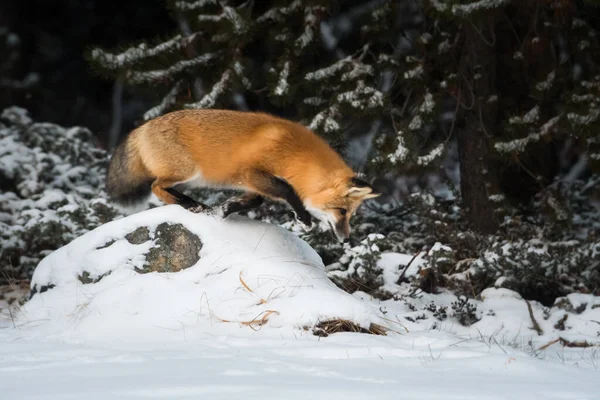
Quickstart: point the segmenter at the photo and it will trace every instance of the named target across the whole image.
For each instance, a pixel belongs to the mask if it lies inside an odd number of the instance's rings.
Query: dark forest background
[[[85,51],[92,46],[114,47],[136,41],[168,35],[176,29],[177,25],[169,16],[163,0],[111,2],[113,1],[85,0],[5,1],[0,2],[0,26],[6,31],[18,35],[18,50],[13,53],[17,59],[8,70],[2,70],[0,78],[0,107],[18,105],[28,109],[33,118],[68,126],[79,125],[88,127],[94,134],[100,146],[106,147],[113,124],[112,108],[115,85],[111,81],[96,74],[84,58]],[[151,95],[140,93],[132,93],[126,89],[123,94],[123,116],[118,128],[120,132],[126,132],[134,127],[144,111],[152,105]],[[16,87],[9,82],[21,81],[29,84]],[[3,58],[10,54],[5,47]]]

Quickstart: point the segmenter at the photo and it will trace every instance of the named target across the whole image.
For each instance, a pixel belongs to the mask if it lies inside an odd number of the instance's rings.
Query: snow
[[[308,81],[317,81],[322,80],[326,78],[333,77],[336,73],[340,71],[344,68],[350,63],[352,63],[352,59],[351,56],[348,56],[340,60],[339,60],[327,67],[319,69],[315,71],[310,72],[305,75],[304,79]]]
[[[319,256],[304,242],[283,228],[234,216],[223,221],[215,217],[192,214],[177,205],[157,208],[106,224],[80,237],[42,260],[32,277],[32,289],[56,285],[54,289],[36,295],[22,308],[18,323],[30,324],[34,321],[47,321],[33,324],[47,335],[58,333],[84,339],[138,337],[141,333],[157,338],[173,339],[174,334],[169,331],[184,328],[189,338],[214,326],[230,320],[237,329],[251,330],[243,323],[266,317],[267,327],[297,329],[313,326],[326,319],[341,318],[351,320],[366,328],[372,323],[383,325],[383,321],[371,307],[339,289],[328,279]],[[160,222],[181,223],[203,240],[200,261],[194,266],[178,273],[166,274],[138,274],[134,268],[141,268],[153,241],[133,245],[123,238],[140,226],[147,226],[152,232]],[[85,272],[92,279],[102,278],[97,283],[83,284],[79,279]]]
[[[510,118],[509,120],[509,124],[519,124],[517,125],[526,124],[531,124],[539,120],[539,114],[540,110],[538,105],[536,105],[530,110],[522,117],[515,116]]]
[[[540,91],[545,91],[550,89],[551,88],[556,77],[556,73],[554,70],[550,72],[545,80],[536,84],[536,89]],[[521,56],[522,58],[522,53]]]
[[[334,117],[339,115],[339,110],[337,105],[332,105],[327,108],[317,113],[309,125],[309,128],[315,130],[322,126],[326,133],[338,131],[340,128],[340,124],[336,121]]]
[[[410,79],[414,79],[422,77],[424,75],[425,71],[422,65],[417,65],[417,66],[410,70],[406,71],[403,75],[406,80]]]
[[[415,115],[411,121],[408,126],[408,129],[412,131],[417,131],[421,129],[422,129],[423,123],[423,121],[420,115]]]
[[[497,142],[494,146],[497,151],[505,153],[520,152],[524,151],[525,149],[530,143],[537,142],[543,137],[548,135],[554,131],[560,120],[560,115],[552,118],[541,126],[540,131],[531,133],[525,137],[504,142]],[[538,107],[536,106],[533,110],[529,111],[522,119],[518,117],[514,117],[510,119],[510,123],[531,123],[539,117],[537,113]],[[515,118],[519,120],[518,122],[514,122]],[[531,113],[535,110],[535,114]]]
[[[374,108],[383,106],[383,94],[378,90],[370,86],[366,86],[364,80],[358,80],[355,89],[338,94],[336,98],[339,103],[345,103],[350,105],[353,107],[361,110]]]
[[[423,156],[419,156],[416,161],[417,165],[428,165],[435,160],[440,158],[442,155],[446,147],[445,143],[440,143],[439,145],[434,148],[427,154]]]
[[[517,352],[506,354],[483,345],[463,346],[450,335],[420,334],[418,339],[405,337],[401,340],[347,334],[319,340],[297,337],[264,338],[256,332],[252,338],[238,339],[216,335],[178,343],[156,343],[152,345],[120,342],[104,343],[55,343],[22,338],[0,348],[0,378],[4,399],[58,399],[85,398],[89,400],[154,398],[171,399],[265,399],[274,397],[289,400],[313,398],[346,399],[363,399],[368,398],[397,399],[400,392],[403,399],[530,399],[536,396],[545,400],[564,399],[595,399],[597,392],[597,371],[569,368],[532,359]],[[0,344],[15,338],[0,331]]]
[[[315,12],[317,12],[322,8],[319,6],[315,6],[311,7],[305,7],[305,19],[304,21],[305,25],[304,32],[298,38],[295,42],[295,46],[300,49],[303,49],[313,42],[315,36],[316,26],[318,21]]]
[[[510,3],[510,0],[480,0],[478,1],[470,2],[467,4],[461,4],[463,5],[456,4],[452,6],[452,13],[457,16],[462,17],[467,17],[471,15],[476,12],[478,12],[500,8]]]
[[[91,55],[92,60],[98,62],[105,68],[115,70],[125,67],[128,67],[140,62],[145,59],[162,55],[180,50],[192,44],[201,34],[195,33],[188,36],[177,35],[171,39],[150,48],[146,43],[141,43],[135,47],[132,47],[118,54],[112,54],[99,49],[92,50]]]
[[[405,146],[404,132],[398,130],[397,140],[398,138],[398,143],[397,148],[394,153],[388,154],[388,159],[394,164],[401,163],[405,161],[410,153],[409,149]]]
[[[279,75],[279,78],[277,86],[274,91],[276,95],[280,96],[288,92],[289,85],[288,83],[288,79],[290,67],[290,63],[287,60],[284,64],[283,68]]]
[[[261,399],[274,397],[293,400],[310,398],[357,399],[374,398],[397,399],[464,399],[597,399],[599,356],[597,348],[562,348],[557,340],[596,342],[600,318],[600,298],[585,294],[573,294],[560,301],[568,306],[547,308],[531,301],[532,313],[542,332],[534,332],[526,302],[509,289],[486,289],[479,300],[470,300],[478,321],[468,327],[457,323],[456,297],[448,293],[403,295],[387,300],[378,300],[358,291],[351,296],[330,282],[319,255],[295,234],[277,226],[234,215],[224,220],[208,215],[192,214],[176,205],[159,207],[104,224],[47,256],[36,269],[31,286],[57,285],[36,295],[15,314],[0,313],[0,382],[3,399],[126,399],[149,398],[180,399]],[[153,240],[134,246],[123,237],[142,225],[152,231],[163,222],[180,223],[203,240],[200,260],[192,267],[178,272],[138,274],[133,268],[140,267]],[[416,256],[383,251],[379,260],[387,290],[399,293],[408,285],[397,282],[401,271],[410,264],[404,276],[417,276],[428,255],[450,249],[439,243],[426,254]],[[374,322],[390,328],[386,336],[342,332],[319,338],[304,328],[331,317],[348,318],[364,326]],[[77,277],[84,271],[101,280],[83,285]],[[243,323],[265,317],[264,325]],[[555,327],[562,319],[564,331]],[[372,243],[368,250],[379,250]]]
[[[217,0],[197,0],[193,2],[180,1],[176,2],[175,3],[175,7],[180,10],[183,11],[188,11],[200,9],[207,6],[208,5],[217,3]]]
[[[275,8],[270,9],[262,15],[257,18],[256,21],[259,24],[269,21],[280,22],[284,22],[286,16],[290,16],[294,12],[302,9],[302,2],[299,0],[295,0],[287,6]]]

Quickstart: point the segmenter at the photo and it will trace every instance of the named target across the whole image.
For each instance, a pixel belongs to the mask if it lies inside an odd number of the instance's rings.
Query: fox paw
[[[295,212],[294,211],[295,218],[296,220],[303,229],[303,230],[307,232],[311,230],[315,227],[315,225],[310,214],[308,212],[299,214]]]
[[[199,204],[192,205],[188,207],[186,207],[187,210],[193,213],[205,213],[211,210],[211,208],[203,204],[197,203]]]

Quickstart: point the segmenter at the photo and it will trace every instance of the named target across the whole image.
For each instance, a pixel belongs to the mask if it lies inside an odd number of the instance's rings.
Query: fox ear
[[[346,194],[347,197],[355,198],[359,198],[363,200],[374,198],[380,196],[380,193],[376,192],[374,188],[368,183],[359,178],[353,177],[350,181],[348,192]]]

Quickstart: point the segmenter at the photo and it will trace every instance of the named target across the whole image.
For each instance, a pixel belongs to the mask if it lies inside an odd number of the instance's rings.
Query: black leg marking
[[[254,170],[249,173],[250,181],[254,183],[256,189],[268,196],[284,200],[291,206],[295,213],[298,220],[309,228],[312,224],[311,214],[306,210],[302,201],[292,186],[286,181],[266,172],[258,170]]]
[[[263,202],[263,197],[257,194],[253,193],[249,193],[232,199],[227,201],[221,206],[223,219],[230,214],[248,210],[259,207]]]
[[[165,191],[174,196],[177,200],[177,204],[188,210],[196,213],[208,210],[209,207],[201,203],[178,191],[172,188],[165,188]]]

